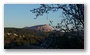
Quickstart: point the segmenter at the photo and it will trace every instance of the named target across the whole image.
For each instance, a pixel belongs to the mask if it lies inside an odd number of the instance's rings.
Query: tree
[[[49,13],[49,11],[58,12],[61,9],[63,10],[63,16],[62,17],[63,17],[63,20],[62,21],[60,21],[60,23],[57,24],[56,28],[61,28],[62,29],[64,27],[66,30],[70,30],[70,29],[77,29],[78,30],[78,29],[81,29],[81,28],[84,29],[84,4],[41,4],[41,6],[39,8],[35,8],[31,10],[30,11],[36,15],[36,18],[35,19],[39,16],[42,16],[44,13]],[[61,27],[63,27],[61,28]],[[62,25],[61,25],[62,24]],[[60,25],[61,25],[61,26]]]
[[[68,49],[83,49],[84,47],[84,4],[40,4],[42,5],[38,8],[34,8],[33,10],[29,10],[36,15],[36,16],[35,20],[38,16],[41,16],[45,13],[49,13],[49,11],[58,12],[61,8],[63,10],[62,15],[63,19],[58,23],[56,24],[58,25],[54,26],[55,29],[59,29],[61,31],[62,30],[65,32],[61,32],[57,31],[53,33],[52,31],[51,35],[50,33],[47,38],[44,38],[46,39],[42,42],[41,46],[45,48],[53,48]],[[60,37],[60,33],[65,33],[61,36]],[[53,22],[54,21],[50,21],[51,25]]]

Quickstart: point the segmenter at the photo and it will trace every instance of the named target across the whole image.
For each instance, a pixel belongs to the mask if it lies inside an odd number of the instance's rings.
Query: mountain
[[[40,31],[45,32],[49,32],[53,31],[53,28],[47,24],[43,24],[45,25],[38,25],[30,27],[23,27],[26,29],[31,29]]]

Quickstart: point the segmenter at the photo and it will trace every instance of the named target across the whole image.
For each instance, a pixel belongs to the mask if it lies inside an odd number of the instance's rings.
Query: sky
[[[40,4],[4,4],[4,27],[14,27],[19,28],[28,27],[36,25],[49,24],[50,22],[48,21],[52,20],[54,25],[55,25],[60,22],[60,20],[62,17],[61,18],[62,14],[62,10],[58,11],[59,12],[54,12],[50,11],[48,15],[48,20],[47,18],[47,14],[42,15],[44,16],[40,16],[36,19],[33,18],[35,18],[35,14],[34,14],[31,12],[29,11],[35,8],[41,7],[40,6]]]

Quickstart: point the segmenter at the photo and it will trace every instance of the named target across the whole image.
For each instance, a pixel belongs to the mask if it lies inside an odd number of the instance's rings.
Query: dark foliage
[[[74,34],[69,32],[65,33],[62,35],[61,36],[61,32],[54,32],[56,33],[52,33],[49,35],[50,36],[46,38],[41,45],[43,48],[50,49],[84,49],[84,36],[78,35],[75,33]]]

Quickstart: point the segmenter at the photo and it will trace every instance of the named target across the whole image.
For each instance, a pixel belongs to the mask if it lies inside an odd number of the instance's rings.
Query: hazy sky
[[[30,9],[36,8],[41,6],[38,4],[5,4],[4,7],[4,27],[15,27],[20,28],[28,26],[31,26],[45,24],[49,24],[50,23],[49,20],[53,20],[54,22],[53,23],[55,24],[59,22],[60,22],[60,21],[62,14],[62,10],[61,10],[57,12],[51,12],[53,11],[49,12],[48,17],[48,21],[46,17],[47,17],[47,14],[43,14],[45,15],[38,17],[35,21],[34,17],[35,19],[35,13],[34,15],[31,11],[30,13]]]

